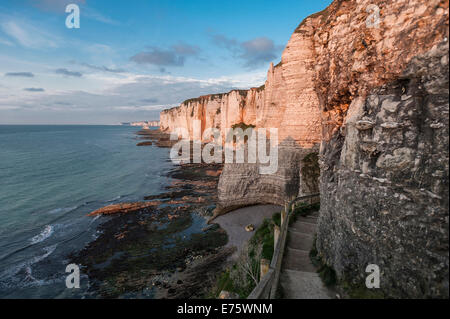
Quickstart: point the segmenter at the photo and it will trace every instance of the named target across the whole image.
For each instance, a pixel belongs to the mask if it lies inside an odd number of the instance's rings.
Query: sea
[[[99,208],[115,203],[141,201],[144,196],[158,194],[170,183],[167,174],[173,167],[167,150],[153,146],[137,147],[139,140],[136,134],[139,128],[127,126],[66,126],[0,125],[0,298],[86,298],[86,289],[66,289],[68,255],[81,249],[99,236],[97,228],[107,217],[88,217],[87,214]]]

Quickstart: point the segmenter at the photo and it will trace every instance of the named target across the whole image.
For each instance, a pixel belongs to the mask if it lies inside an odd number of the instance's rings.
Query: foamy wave
[[[45,240],[50,237],[53,233],[54,231],[54,226],[52,225],[47,225],[41,233],[31,238],[31,244],[36,244],[41,242]]]
[[[0,275],[0,287],[8,284],[2,281],[15,276],[23,269],[25,269],[26,277],[25,277],[28,281],[32,273],[31,266],[45,259],[55,251],[57,244],[43,248],[45,253],[42,255],[36,256],[25,262],[19,264],[4,271]]]

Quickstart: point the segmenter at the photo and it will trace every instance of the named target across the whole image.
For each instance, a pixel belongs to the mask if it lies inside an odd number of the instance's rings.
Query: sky
[[[264,84],[269,65],[280,61],[282,52],[295,28],[309,15],[322,10],[330,4],[332,0],[220,0],[1,0],[0,5],[0,124],[116,124],[129,121],[158,120],[160,111],[180,104],[184,100],[206,94],[227,92],[234,88],[245,89]],[[77,4],[80,10],[80,28],[67,28],[66,21],[68,14],[65,10],[68,4]]]

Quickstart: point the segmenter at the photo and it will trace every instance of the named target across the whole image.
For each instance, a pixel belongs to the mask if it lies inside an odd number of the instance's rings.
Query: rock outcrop
[[[97,210],[87,215],[88,216],[106,215],[123,214],[133,212],[150,207],[158,206],[162,202],[153,201],[155,202],[143,202],[125,203],[115,204],[104,207]]]
[[[275,127],[279,129],[279,169],[274,175],[260,175],[255,164],[226,164],[219,183],[219,205],[228,206],[267,202],[281,204],[292,196],[312,191],[301,177],[302,163],[306,155],[314,152],[320,142],[320,175],[321,209],[318,227],[317,248],[324,261],[335,269],[339,279],[364,286],[367,264],[377,264],[381,271],[381,289],[386,295],[396,297],[448,297],[448,191],[448,114],[449,110],[448,87],[448,0],[399,0],[395,1],[375,0],[335,0],[328,8],[305,19],[294,32],[283,54],[280,65],[270,67],[265,85],[261,88],[196,99],[161,114],[161,127],[169,131],[178,126],[190,128],[192,118],[202,120],[202,128],[217,127],[223,131],[234,124],[242,122],[260,127]]]
[[[324,260],[335,269],[339,278],[363,286],[367,275],[365,269],[370,264],[379,265],[381,272],[381,289],[387,295],[393,297],[448,297],[448,107],[448,1],[336,1],[324,11],[304,21],[296,32],[309,32],[310,28],[315,29],[316,75],[315,87],[320,101],[319,107],[322,114],[323,132],[320,156],[321,162],[321,203],[317,247]],[[374,4],[380,8],[379,26],[368,28],[366,8]]]
[[[278,169],[276,173],[271,175],[260,175],[257,164],[225,164],[218,188],[220,209],[262,203],[267,203],[284,205],[285,201],[304,193],[310,192],[300,178],[302,159],[307,155],[317,151],[321,136],[321,120],[318,106],[319,102],[314,86],[314,59],[315,55],[311,28],[311,34],[296,33],[291,39],[278,65],[271,64],[267,76],[267,80],[262,87],[229,92],[225,94],[215,94],[185,101],[180,106],[161,113],[161,130],[170,132],[180,127],[187,129],[192,138],[194,120],[201,121],[201,131],[210,128],[219,128],[224,139],[226,130],[239,123],[254,125],[258,128],[278,128],[279,154]]]
[[[448,297],[448,269],[449,265],[448,246],[448,141],[449,137],[448,124],[449,101],[448,94],[448,43],[442,43],[425,54],[413,59],[400,78],[371,91],[366,98],[358,97],[351,102],[342,130],[325,143],[322,149],[321,210],[317,245],[328,264],[332,265],[342,279],[357,284],[365,283],[365,267],[370,264],[379,265],[381,272],[381,287],[389,297]]]

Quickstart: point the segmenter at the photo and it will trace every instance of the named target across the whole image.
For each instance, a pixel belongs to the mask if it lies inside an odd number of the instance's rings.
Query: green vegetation
[[[281,227],[281,212],[277,213],[275,213],[272,217],[272,222],[273,220],[274,224],[280,227]]]
[[[225,93],[220,93],[218,94],[213,94],[211,95],[211,99],[213,102],[216,98],[221,99],[222,99],[222,98],[224,94]]]
[[[320,203],[309,204],[305,203],[300,203],[296,205],[295,206],[293,211],[291,214],[289,221],[290,225],[296,221],[298,217],[303,216],[303,217],[308,215],[313,212],[318,211],[320,208]]]
[[[240,123],[232,125],[232,129],[235,129],[240,128],[245,131],[246,129],[251,128],[255,128],[256,126],[251,124],[247,124],[243,122],[240,122]]]
[[[369,289],[363,284],[358,285],[349,283],[348,281],[340,281],[338,285],[345,293],[350,299],[385,299],[386,297],[383,292],[378,289]]]
[[[255,250],[258,246],[262,246],[262,251],[261,258],[271,260],[273,256],[274,248],[274,224],[273,220],[265,219],[260,227],[256,231],[252,238],[250,239],[249,246]]]
[[[244,135],[244,142],[245,144],[248,140],[248,137],[252,135],[253,134],[253,130],[256,126],[251,124],[247,124],[243,122],[240,123],[232,125],[232,128],[233,130],[241,128],[244,132],[244,134],[246,130],[250,128],[251,129],[248,135]],[[229,136],[233,138],[233,142],[236,143],[239,138],[240,140],[240,138],[239,134],[233,134],[233,131],[230,131]]]
[[[135,214],[122,215],[110,220],[109,227],[103,229],[103,233],[98,240],[93,242],[76,256],[70,257],[73,262],[85,265],[86,273],[90,276],[93,288],[97,290],[103,298],[117,298],[123,293],[140,291],[148,286],[150,279],[162,272],[171,272],[180,267],[184,269],[186,265],[185,260],[190,253],[203,253],[225,245],[228,239],[226,234],[218,229],[211,229],[207,232],[195,233],[185,240],[180,234],[193,225],[192,215],[181,216],[168,221],[164,217],[154,222],[141,219],[145,213],[133,213]],[[118,231],[118,225],[124,225]]]
[[[309,254],[311,260],[313,264],[317,267],[318,267],[318,271],[319,275],[323,282],[327,287],[331,287],[336,285],[337,280],[336,279],[336,274],[333,268],[325,264],[320,257],[316,248],[316,237],[314,240],[313,246]]]
[[[328,287],[335,287],[339,290],[343,292],[345,297],[352,299],[384,299],[385,295],[378,288],[377,290],[369,289],[362,283],[358,284],[351,283],[349,280],[341,279],[338,280],[336,274],[335,270],[331,267],[323,262],[322,258],[320,257],[316,248],[316,239],[315,237],[313,247],[310,252],[309,255],[312,262],[318,269],[318,273],[324,284]]]
[[[248,93],[248,90],[237,90],[239,94],[243,97],[246,97]]]
[[[295,33],[302,33],[301,27],[305,24],[308,19],[312,19],[314,18],[321,17],[321,23],[325,23],[328,18],[330,14],[330,10],[328,7],[323,10],[319,12],[313,14],[304,19],[297,28],[296,27]]]
[[[208,297],[213,298],[217,298],[223,289],[232,293],[236,293],[240,298],[245,299],[253,290],[259,280],[260,263],[261,259],[271,260],[274,252],[274,225],[280,225],[281,219],[281,214],[277,213],[272,216],[272,219],[265,219],[249,241],[248,245],[243,248],[239,258],[233,266],[223,272],[219,275],[214,289]]]
[[[190,98],[192,99],[188,99],[181,103],[187,105],[190,103],[199,102],[201,101],[201,98]]]

